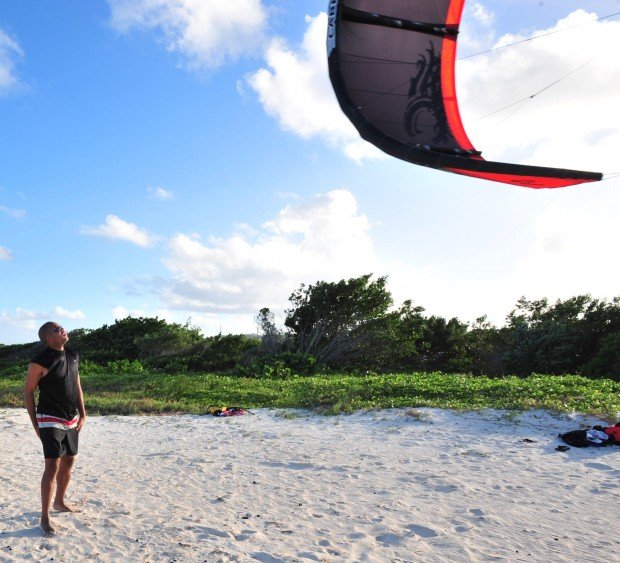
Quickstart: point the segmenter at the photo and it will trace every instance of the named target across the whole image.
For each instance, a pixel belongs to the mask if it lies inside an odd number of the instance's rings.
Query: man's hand
[[[84,416],[80,416],[80,418],[77,424],[76,429],[79,433],[80,432],[86,420],[86,415],[82,415]]]
[[[24,393],[25,405],[33,426],[38,437],[40,438],[40,434],[36,416],[35,397],[35,390],[41,378],[47,373],[47,369],[42,366],[35,363],[30,363],[26,377]]]

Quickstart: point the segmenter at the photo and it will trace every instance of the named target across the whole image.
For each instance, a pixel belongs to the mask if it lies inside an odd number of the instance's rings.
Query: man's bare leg
[[[45,458],[45,467],[41,483],[41,490],[42,508],[40,528],[44,535],[55,535],[55,530],[51,525],[49,519],[49,513],[52,490],[54,484],[59,470],[60,460],[52,458]]]
[[[68,488],[71,476],[71,472],[74,462],[75,456],[65,455],[60,460],[58,471],[56,477],[56,492],[53,504],[53,509],[64,512],[75,512],[77,510],[65,503],[65,495]]]

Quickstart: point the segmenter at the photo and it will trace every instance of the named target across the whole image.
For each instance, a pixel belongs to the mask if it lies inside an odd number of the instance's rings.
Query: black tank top
[[[78,389],[78,364],[79,358],[78,353],[66,348],[61,351],[55,350],[48,347],[42,352],[35,356],[31,361],[48,369],[48,373],[40,379],[38,386],[40,391],[37,409],[37,413],[55,416],[69,420],[73,419],[78,413],[77,405]]]

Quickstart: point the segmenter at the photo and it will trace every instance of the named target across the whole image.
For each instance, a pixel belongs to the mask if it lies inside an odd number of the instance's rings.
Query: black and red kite
[[[341,108],[357,129],[362,137],[388,154],[412,163],[464,175],[531,188],[554,188],[601,180],[601,173],[485,161],[469,140],[460,117],[456,95],[455,68],[458,29],[465,0],[330,0],[327,43],[330,78]]]

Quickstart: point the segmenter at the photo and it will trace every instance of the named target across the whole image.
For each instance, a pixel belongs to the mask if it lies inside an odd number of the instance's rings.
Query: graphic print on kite
[[[432,127],[434,135],[432,139],[433,144],[447,144],[449,133],[441,91],[440,82],[440,60],[434,50],[433,43],[429,41],[429,48],[425,50],[428,55],[420,54],[416,63],[417,74],[410,78],[409,98],[404,117],[404,125],[407,132],[414,142],[416,137]]]
[[[445,171],[514,185],[536,188],[554,188],[601,180],[602,173],[485,161],[468,138],[460,117],[456,95],[455,68],[457,38],[464,0],[330,0],[328,18],[327,44],[330,79],[341,108],[363,138],[390,155],[412,163]]]

